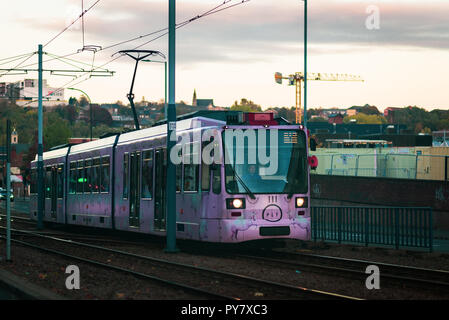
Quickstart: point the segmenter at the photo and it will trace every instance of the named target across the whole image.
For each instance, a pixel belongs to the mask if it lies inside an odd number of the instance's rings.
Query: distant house
[[[10,169],[13,192],[16,197],[24,195],[24,190],[23,179],[21,169],[26,166],[25,158],[30,149],[30,144],[23,144],[19,143],[19,137],[17,131],[14,129],[11,135],[11,165]],[[0,187],[5,187],[6,181],[6,163],[0,160],[0,172],[4,173],[0,175]],[[6,146],[0,146],[0,156],[6,156]]]
[[[213,99],[197,99],[197,103],[194,106],[207,108],[214,107],[214,104]]]
[[[344,116],[340,113],[336,114],[333,114],[329,115],[328,119],[328,123],[342,124]]]
[[[394,114],[399,110],[401,110],[401,108],[391,107],[389,107],[384,110],[384,117],[387,119],[388,123],[395,123],[395,119]]]
[[[15,82],[0,82],[0,98],[5,99],[14,100],[18,106],[34,107],[38,107],[38,79],[26,79]],[[45,107],[54,107],[68,102],[64,100],[64,88],[50,87],[47,83],[47,79],[42,79],[43,105]]]
[[[101,107],[102,108],[106,109],[111,115],[112,116],[118,115],[119,110],[119,106],[116,104],[102,104]]]
[[[338,114],[343,115],[343,118],[346,114],[346,110],[336,109],[338,108],[334,108],[332,109],[324,109],[320,110],[320,112],[318,116],[324,119],[326,119],[328,120],[329,118],[334,116]]]
[[[368,104],[363,105],[365,106],[353,106],[347,109],[346,111],[346,115],[349,116],[354,116],[361,112],[362,112],[369,115],[380,115],[380,113],[376,106],[372,106]]]

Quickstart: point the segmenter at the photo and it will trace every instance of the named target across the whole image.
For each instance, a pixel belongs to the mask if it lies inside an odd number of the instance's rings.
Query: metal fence
[[[319,165],[314,173],[318,174],[371,177],[402,178],[407,179],[440,180],[449,180],[449,156],[409,154],[390,153],[388,154],[375,153],[373,154],[314,154],[318,157]]]
[[[432,208],[404,207],[346,207],[318,206],[311,208],[312,234],[312,240],[335,241],[339,243],[345,242],[365,244],[367,246],[371,244],[394,246],[397,250],[401,247],[411,247],[428,248],[431,253],[433,249]]]

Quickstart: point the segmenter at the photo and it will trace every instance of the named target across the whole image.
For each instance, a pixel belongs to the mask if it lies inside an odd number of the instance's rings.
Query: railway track
[[[143,241],[124,240],[115,235],[106,235],[99,236],[91,234],[93,230],[98,231],[95,229],[91,229],[87,230],[87,234],[74,233],[67,230],[51,231],[36,231],[35,227],[37,222],[25,217],[15,216],[11,216],[11,220],[16,224],[20,224],[23,223],[33,227],[26,230],[34,231],[26,236],[32,237],[36,237],[36,234],[57,237],[59,237],[67,240],[74,239],[81,241],[100,243],[105,243],[123,245],[129,245],[144,246],[149,244]],[[1,214],[0,214],[0,222],[6,220],[1,218],[6,216]],[[133,238],[136,238],[135,234]],[[78,226],[74,226],[75,228]]]
[[[239,274],[227,272],[151,257],[80,242],[40,234],[28,231],[13,229],[17,233],[36,236],[32,243],[14,239],[16,243],[40,250],[48,253],[55,254],[101,267],[131,274],[148,280],[159,281],[171,286],[176,286],[185,290],[194,291],[212,298],[239,300],[244,299],[253,299],[259,296],[263,299],[319,299],[360,300],[356,298],[343,295],[270,281]],[[139,270],[130,270],[130,265]],[[96,256],[95,260],[91,260],[90,256]],[[39,244],[36,244],[36,239],[39,239]],[[258,296],[257,293],[264,293]]]
[[[383,284],[390,285],[396,285],[416,287],[433,291],[437,290],[449,292],[449,271],[443,270],[438,270],[385,263],[373,261],[344,258],[304,253],[295,253],[272,250],[273,251],[260,250],[256,255],[247,253],[231,254],[239,258],[254,260],[278,266],[290,267],[299,267],[309,270],[314,271],[318,270],[325,273],[336,274],[363,279],[367,278],[366,270],[367,266],[374,265],[378,267],[380,271],[380,278]]]
[[[234,252],[227,254],[241,258],[254,260],[286,267],[297,267],[306,268],[313,271],[318,270],[326,273],[344,275],[361,279],[366,279],[367,275],[365,272],[367,265],[375,265],[380,268],[381,275],[381,279],[389,281],[393,285],[406,285],[433,290],[438,289],[444,291],[449,292],[449,271],[422,268],[384,263],[373,261],[361,260],[295,252],[289,252],[270,250],[256,250],[257,255],[245,253],[235,254]],[[32,232],[25,235],[29,237],[37,237],[41,236],[56,237],[66,240],[74,240],[108,244],[148,246],[148,242],[136,241],[132,241],[101,236],[84,235],[62,232]],[[12,216],[15,221],[35,224],[35,222],[26,217]],[[192,254],[199,250],[191,250]]]

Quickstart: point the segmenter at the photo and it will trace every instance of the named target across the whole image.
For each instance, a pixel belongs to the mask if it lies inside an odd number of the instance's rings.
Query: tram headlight
[[[231,199],[226,199],[226,205],[227,209],[245,209],[245,199],[243,198],[229,198]]]
[[[299,197],[297,197],[295,203],[297,208],[300,208],[307,207],[307,198]]]

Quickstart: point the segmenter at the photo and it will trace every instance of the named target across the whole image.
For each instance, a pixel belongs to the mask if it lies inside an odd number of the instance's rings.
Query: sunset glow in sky
[[[353,74],[363,76],[365,83],[309,81],[308,108],[348,107],[368,103],[382,110],[387,107],[415,105],[428,109],[449,109],[449,0],[309,0],[309,72]],[[193,22],[177,30],[176,101],[183,100],[190,105],[195,88],[198,98],[212,98],[217,106],[231,106],[236,99],[247,98],[267,108],[273,106],[294,106],[295,88],[274,83],[274,72],[286,74],[303,71],[303,0],[252,0],[246,3]],[[0,59],[35,51],[39,43],[44,44],[81,14],[81,0],[16,0],[0,11],[0,18],[3,29]],[[156,0],[101,0],[85,17],[85,43],[104,47],[167,27],[168,23],[168,1]],[[122,101],[126,103],[134,65],[132,60],[123,57],[105,66],[117,72],[113,78],[93,78],[76,85],[77,81],[69,84],[87,92],[93,101],[99,103]],[[139,66],[134,92],[137,101],[143,97],[150,101],[156,101],[164,98],[164,65],[146,63]],[[82,47],[81,24],[76,22],[69,30],[45,47],[44,51],[58,55],[75,52]],[[219,5],[224,0],[178,0],[177,5],[177,21],[183,21]],[[115,52],[125,49],[131,49],[151,39],[149,37],[99,52],[95,56],[95,65],[99,66],[108,61]],[[380,10],[379,29],[369,30],[366,26],[367,8],[374,5]],[[142,49],[159,50],[168,56],[168,35],[146,45]],[[50,86],[63,86],[70,78],[45,74]],[[83,52],[70,58],[92,64],[93,52]],[[25,77],[8,75],[0,78],[0,82],[16,81]],[[46,68],[63,66],[55,61],[47,63]],[[84,0],[85,9],[97,0]],[[79,93],[66,91],[66,99]],[[25,78],[37,78],[37,74],[28,74]],[[38,61],[35,56],[24,65]],[[14,67],[19,61],[2,67]]]

